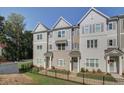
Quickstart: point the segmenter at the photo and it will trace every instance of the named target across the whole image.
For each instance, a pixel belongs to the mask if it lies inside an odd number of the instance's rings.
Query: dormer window
[[[95,31],[97,32],[101,32],[101,24],[95,24]]]

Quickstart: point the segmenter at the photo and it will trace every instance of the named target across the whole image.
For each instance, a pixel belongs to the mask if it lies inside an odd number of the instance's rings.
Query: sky
[[[23,15],[25,18],[25,22],[26,26],[25,28],[26,30],[30,30],[32,31],[38,22],[40,22],[47,26],[49,28],[51,28],[53,26],[60,16],[62,16],[69,22],[74,25],[77,24],[77,23],[90,8],[91,7],[16,7],[18,8],[14,7],[1,7],[0,10],[0,16],[4,16],[7,20],[8,15],[12,14],[10,13],[15,13]],[[122,14],[124,14],[124,7],[118,7],[120,8],[112,7],[99,7],[95,8],[97,9],[108,16],[114,16]]]

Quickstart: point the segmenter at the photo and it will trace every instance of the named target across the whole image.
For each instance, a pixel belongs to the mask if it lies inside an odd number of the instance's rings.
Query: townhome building
[[[94,8],[91,8],[81,19],[76,25],[73,25],[66,20],[62,17],[61,16],[53,26],[52,29],[49,29],[44,25],[40,23],[39,22],[33,31],[33,63],[35,66],[42,67],[49,69],[53,67],[60,69],[63,69],[68,70],[72,72],[80,72],[81,68],[82,68],[86,69],[90,71],[95,70],[97,71],[99,68],[102,72],[111,73],[116,73],[121,75],[124,71],[124,15],[121,15],[110,17],[104,14],[98,10]]]

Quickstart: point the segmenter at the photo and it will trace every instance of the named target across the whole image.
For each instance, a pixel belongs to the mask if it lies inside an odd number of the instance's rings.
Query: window
[[[97,32],[101,32],[101,24],[96,24],[95,27],[95,31]]]
[[[40,34],[40,39],[42,39],[42,34]]]
[[[112,23],[109,23],[108,28],[110,30],[112,30],[113,27],[111,26],[113,26]]]
[[[85,26],[84,29],[84,33],[89,33],[90,31],[90,26]]]
[[[97,48],[97,40],[94,40],[94,44],[95,42],[94,47]]]
[[[38,45],[37,47],[38,51],[40,49],[42,49],[42,45]]]
[[[65,44],[58,44],[58,50],[65,50]]]
[[[99,41],[95,39],[93,40],[87,40],[87,48],[97,48],[98,46],[98,42],[96,41]]]
[[[37,36],[37,40],[41,39],[40,38],[38,34]]]
[[[87,48],[90,48],[90,40],[87,40]]]
[[[91,40],[91,48],[93,48],[93,40]]]
[[[65,37],[65,31],[60,32],[62,33],[62,36],[60,37]]]
[[[58,37],[65,37],[65,31],[59,31],[58,33]]]
[[[86,66],[89,67],[99,67],[99,60],[97,59],[86,59]]]
[[[58,37],[61,37],[61,31],[58,32]]]
[[[108,41],[108,46],[116,46],[116,39],[111,39],[109,40]]]
[[[57,65],[60,66],[64,66],[65,64],[64,60],[62,59],[58,59]]]

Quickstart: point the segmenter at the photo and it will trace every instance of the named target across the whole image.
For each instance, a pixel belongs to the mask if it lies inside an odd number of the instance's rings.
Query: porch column
[[[78,67],[77,65],[78,69],[77,67],[77,72],[80,72],[80,58],[78,56],[78,65],[77,63]]]
[[[109,67],[110,56],[107,56],[107,73],[110,73],[110,65]]]
[[[51,69],[51,65],[52,57],[50,55],[49,66],[50,70]]]
[[[44,61],[44,69],[46,69],[46,58]]]
[[[71,66],[72,61],[71,63],[72,58],[70,57],[69,69],[70,73],[72,70],[72,64]]]
[[[119,75],[122,75],[122,56],[119,56]]]

